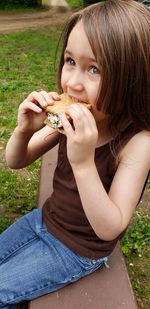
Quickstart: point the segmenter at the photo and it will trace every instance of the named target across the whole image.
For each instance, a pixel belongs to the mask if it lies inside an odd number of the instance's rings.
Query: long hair
[[[97,99],[97,109],[111,115],[111,128],[119,131],[123,128],[123,124],[132,122],[141,129],[150,130],[150,10],[142,4],[132,0],[108,0],[90,6],[72,15],[64,32],[64,43],[60,63],[58,74],[58,82],[60,87],[61,72],[64,62],[64,52],[67,44],[68,38],[74,26],[81,20],[90,45],[95,56],[97,62],[101,70],[101,86],[99,90],[99,95]]]

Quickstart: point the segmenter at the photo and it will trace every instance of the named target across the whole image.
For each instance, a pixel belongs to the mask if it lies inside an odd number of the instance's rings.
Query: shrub
[[[102,1],[98,0],[83,0],[83,5],[86,6],[90,5],[94,3],[105,1],[106,0],[100,0]],[[150,8],[150,0],[136,0],[143,3],[144,4],[149,6]]]
[[[83,5],[86,6],[99,2],[102,2],[98,0],[83,0]]]
[[[41,1],[43,0],[1,0],[0,3],[0,7],[2,8],[19,6],[17,7],[33,7],[41,5]]]

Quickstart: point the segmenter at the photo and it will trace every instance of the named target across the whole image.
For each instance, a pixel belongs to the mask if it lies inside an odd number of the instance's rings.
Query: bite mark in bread
[[[46,107],[46,113],[47,117],[44,123],[48,125],[54,129],[56,129],[62,133],[64,133],[63,128],[63,126],[58,114],[61,112],[65,112],[70,105],[75,103],[79,103],[83,104],[89,109],[91,109],[91,104],[79,101],[80,100],[71,97],[66,93],[62,93],[60,96],[61,100],[57,101],[54,101],[54,104]],[[69,115],[68,118],[69,120]]]

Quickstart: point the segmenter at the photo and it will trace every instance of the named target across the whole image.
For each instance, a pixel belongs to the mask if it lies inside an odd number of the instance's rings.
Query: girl
[[[109,0],[88,7],[72,16],[66,29],[59,71],[59,84],[62,92],[66,92],[73,97],[92,104],[92,112],[80,104],[74,104],[66,110],[73,121],[73,128],[63,112],[60,116],[66,135],[61,134],[46,126],[42,127],[45,116],[44,108],[55,100],[59,100],[59,95],[53,92],[49,93],[44,91],[31,93],[24,102],[20,104],[18,115],[18,125],[15,129],[6,147],[6,159],[9,167],[16,169],[29,165],[59,142],[58,162],[54,177],[54,192],[41,209],[35,210],[23,217],[0,236],[0,308],[16,308],[16,304],[24,300],[29,300],[56,290],[89,274],[105,264],[120,237],[127,227],[138,203],[148,176],[150,167],[150,107],[149,103],[150,93],[150,12],[143,5],[132,0]]]

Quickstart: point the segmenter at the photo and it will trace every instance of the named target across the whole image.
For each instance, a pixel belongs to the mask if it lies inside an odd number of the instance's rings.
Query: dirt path
[[[65,12],[61,11],[57,11],[53,9],[49,9],[51,10],[46,10],[38,12],[32,13],[5,13],[1,11],[0,12],[0,33],[7,33],[16,31],[20,31],[28,29],[34,29],[40,27],[53,26],[58,25],[64,22],[71,12],[69,11]]]

